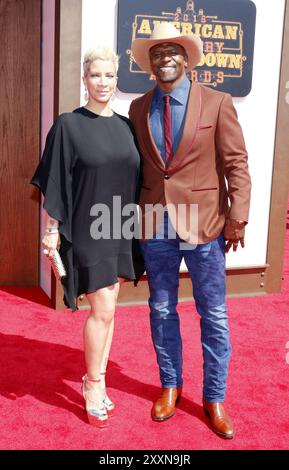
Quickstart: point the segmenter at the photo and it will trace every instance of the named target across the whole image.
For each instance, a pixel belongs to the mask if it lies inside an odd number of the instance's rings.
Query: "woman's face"
[[[105,103],[109,101],[114,92],[116,88],[117,80],[116,72],[114,64],[108,60],[106,61],[98,59],[91,63],[89,69],[87,73],[83,78],[84,83],[87,89],[88,94],[90,100],[99,102],[100,103]]]

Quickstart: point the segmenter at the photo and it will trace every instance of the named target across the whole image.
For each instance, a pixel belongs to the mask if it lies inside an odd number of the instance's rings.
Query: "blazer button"
[[[168,180],[170,178],[169,175],[165,174],[164,177],[164,179]]]

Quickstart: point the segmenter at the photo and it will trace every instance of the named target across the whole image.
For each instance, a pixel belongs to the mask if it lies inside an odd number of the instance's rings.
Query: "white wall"
[[[46,138],[46,136],[53,122],[54,85],[54,38],[55,10],[54,3],[50,0],[43,0],[42,5],[42,77],[41,100],[41,153],[43,152]],[[51,296],[51,265],[47,257],[43,253],[40,241],[40,285],[50,298]],[[42,209],[41,216],[41,229],[40,240],[43,237],[45,228],[45,221],[44,212]]]
[[[274,149],[275,130],[279,77],[285,0],[275,0],[273,4],[262,0],[254,0],[257,10],[254,61],[252,90],[246,98],[233,98],[243,130],[249,155],[249,165],[253,183],[250,219],[246,232],[246,248],[227,255],[227,267],[261,266],[266,263],[268,221],[270,205],[272,170]],[[101,2],[94,0],[83,0],[82,52],[93,45],[102,44],[116,49],[117,31],[117,0],[108,0]],[[121,114],[127,115],[130,102],[136,95],[117,92],[113,105],[114,109]],[[82,87],[80,94],[81,105],[85,104],[83,99],[84,91]]]

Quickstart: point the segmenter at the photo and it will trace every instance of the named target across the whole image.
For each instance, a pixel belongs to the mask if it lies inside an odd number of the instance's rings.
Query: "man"
[[[132,102],[129,114],[135,130],[142,155],[142,169],[143,177],[139,203],[142,213],[145,236],[141,243],[150,291],[150,316],[152,337],[159,365],[162,388],[160,396],[153,405],[151,413],[153,421],[164,421],[173,416],[182,392],[182,344],[177,310],[179,273],[180,263],[184,257],[192,283],[196,307],[201,317],[201,338],[204,362],[203,371],[203,407],[214,432],[226,438],[232,438],[235,432],[232,421],[225,409],[224,403],[229,360],[231,352],[225,295],[225,254],[232,246],[235,252],[239,245],[244,246],[244,227],[248,220],[251,183],[247,163],[247,155],[242,133],[230,95],[189,81],[186,75],[200,60],[202,52],[202,41],[195,35],[182,36],[170,22],[157,25],[149,39],[137,39],[133,42],[132,51],[135,60],[142,70],[155,76],[157,87]],[[152,207],[161,205],[166,208],[162,222],[153,222]],[[169,235],[173,227],[176,234],[174,238]],[[197,218],[194,211],[191,207],[197,207]]]

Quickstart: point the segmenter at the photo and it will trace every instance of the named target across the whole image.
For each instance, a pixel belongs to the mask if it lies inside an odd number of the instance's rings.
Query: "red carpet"
[[[98,430],[89,426],[84,413],[80,387],[81,377],[84,372],[82,345],[82,326],[87,312],[71,314],[67,311],[56,312],[47,306],[45,296],[35,289],[3,288],[0,292],[0,351],[1,371],[0,394],[1,424],[0,449],[111,449],[191,450],[198,449],[288,449],[289,435],[289,353],[286,360],[286,355],[289,351],[289,242],[287,229],[287,242],[285,258],[284,281],[282,293],[260,297],[229,299],[231,338],[233,349],[228,385],[227,406],[235,422],[237,433],[233,440],[227,441],[216,436],[209,428],[201,407],[202,362],[199,329],[199,318],[191,303],[182,303],[179,307],[182,327],[184,348],[184,395],[173,418],[163,423],[151,422],[150,409],[159,389],[158,373],[149,332],[148,306],[117,308],[115,336],[109,366],[109,395],[117,404],[116,416],[110,419],[108,429]]]

